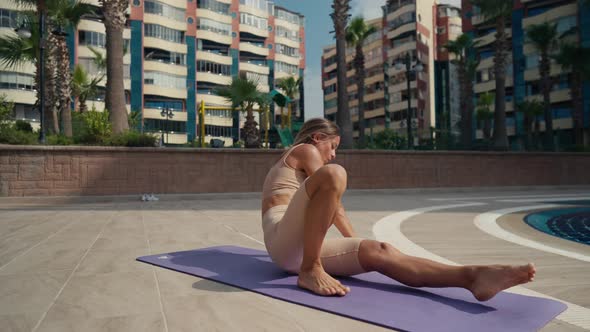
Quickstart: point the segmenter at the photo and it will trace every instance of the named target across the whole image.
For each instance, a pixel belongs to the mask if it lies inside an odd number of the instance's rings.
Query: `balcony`
[[[244,51],[263,56],[267,57],[269,54],[269,49],[265,46],[263,42],[262,44],[247,42],[240,42],[239,47],[240,51]]]
[[[257,64],[253,62],[240,62],[239,67],[240,65],[240,71],[247,71],[251,72],[265,75],[269,75],[270,71],[268,66],[266,65],[261,64]]]

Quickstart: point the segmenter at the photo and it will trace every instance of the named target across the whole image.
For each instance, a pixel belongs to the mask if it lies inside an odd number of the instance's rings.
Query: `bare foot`
[[[480,301],[488,301],[501,291],[514,286],[532,281],[534,280],[534,276],[536,271],[534,265],[530,263],[526,265],[516,266],[501,265],[483,266],[477,268],[475,275],[475,279],[470,289],[474,296]]]
[[[335,295],[342,296],[346,295],[350,290],[350,288],[342,285],[339,281],[335,279],[325,272],[321,266],[319,267],[315,267],[309,270],[304,271],[300,271],[297,283],[299,287],[309,290],[319,295],[327,296],[331,296]]]

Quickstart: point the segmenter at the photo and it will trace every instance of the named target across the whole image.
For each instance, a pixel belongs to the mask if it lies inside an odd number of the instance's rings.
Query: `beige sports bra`
[[[286,163],[286,159],[293,150],[306,143],[302,143],[291,148],[269,171],[264,181],[262,195],[263,199],[277,195],[293,195],[300,185],[307,177],[306,173],[302,171],[294,169]]]

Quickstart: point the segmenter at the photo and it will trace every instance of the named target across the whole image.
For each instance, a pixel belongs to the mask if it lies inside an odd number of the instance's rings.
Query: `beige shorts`
[[[304,230],[304,219],[309,201],[304,181],[299,188],[288,205],[281,205],[270,208],[263,216],[262,223],[266,248],[273,261],[283,269],[292,273],[298,273],[300,268],[303,256]],[[326,272],[332,275],[347,276],[367,272],[361,267],[358,257],[359,248],[362,238],[333,238],[324,240],[321,250],[321,262]]]

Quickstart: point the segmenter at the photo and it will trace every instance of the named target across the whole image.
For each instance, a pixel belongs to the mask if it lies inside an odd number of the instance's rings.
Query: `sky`
[[[305,99],[305,115],[306,119],[317,117],[323,117],[323,92],[321,86],[321,61],[322,49],[326,46],[335,43],[334,35],[329,32],[333,30],[333,23],[329,15],[332,11],[331,4],[334,2],[330,0],[274,0],[275,4],[300,13],[305,16],[306,46],[306,69],[304,75]],[[381,6],[385,4],[386,0],[351,0],[351,13],[353,17],[360,15],[367,19],[373,19],[381,16]],[[460,6],[460,0],[446,0],[440,2]]]

